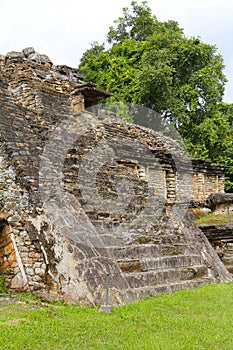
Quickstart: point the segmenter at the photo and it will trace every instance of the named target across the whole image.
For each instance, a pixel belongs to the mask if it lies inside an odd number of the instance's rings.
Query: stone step
[[[188,256],[184,255],[180,255],[178,256],[167,256],[155,258],[130,259],[118,260],[117,262],[122,272],[139,272],[155,270],[161,270],[180,267],[191,267],[197,265],[202,265],[202,257],[199,255],[192,255]]]
[[[186,243],[183,237],[178,236],[174,235],[167,235],[165,236],[160,236],[160,240],[161,244],[174,244],[182,242],[182,243]]]
[[[156,235],[155,234],[151,235],[149,233],[144,235],[143,234],[139,234],[135,232],[134,234],[129,232],[125,231],[121,228],[120,227],[118,231],[116,228],[110,228],[106,229],[99,227],[98,226],[97,230],[99,237],[104,241],[111,242],[111,240],[114,241],[118,242],[117,241],[121,242],[121,246],[123,244],[127,244],[128,241],[129,243],[129,237],[131,240],[131,244],[167,244],[167,245],[183,243],[187,244],[191,241],[190,240],[186,240],[184,236],[180,234],[176,234]]]
[[[196,254],[200,252],[202,246],[200,245],[196,242],[191,242],[187,243],[179,243],[171,245],[169,244],[161,244],[160,247],[160,251],[162,256],[168,256],[181,255],[185,255]]]
[[[103,246],[107,248],[110,247],[114,246],[115,247],[124,247],[126,243],[125,244],[125,239],[119,235],[109,234],[104,234],[99,236],[100,240],[101,239]]]
[[[203,265],[196,265],[191,267],[183,267],[172,269],[168,269],[160,271],[147,271],[143,272],[125,273],[123,275],[126,280],[131,288],[136,288],[148,286],[157,286],[165,284],[172,284],[183,281],[190,280],[199,279],[208,275],[208,270],[207,266]]]
[[[204,277],[202,278],[193,280],[176,282],[171,284],[163,284],[156,286],[145,286],[132,289],[131,288],[122,290],[119,293],[123,303],[128,303],[133,301],[131,300],[135,300],[144,298],[151,295],[155,295],[171,293],[175,291],[191,289],[202,286],[202,285],[207,284],[215,283],[216,282],[214,278],[212,277]]]
[[[156,244],[144,244],[138,245],[140,244],[134,244],[136,245],[124,246],[114,246],[108,247],[108,249],[111,255],[117,260],[130,259],[141,258],[146,257],[161,256],[160,249],[159,251],[159,246]]]
[[[136,244],[128,246],[127,245],[123,246],[108,246],[107,248],[109,252],[115,260],[133,259],[152,258],[166,256],[192,255],[198,255],[201,249],[198,244],[194,245],[191,241],[190,244],[173,244],[172,246],[165,244],[158,245],[156,244]]]
[[[135,233],[134,234],[130,234],[127,232],[110,232],[110,230],[106,230],[101,233],[100,229],[99,231],[98,229],[98,235],[99,237],[102,241],[105,246],[124,246],[135,244],[140,244],[138,245],[145,244],[160,244],[162,243],[160,238],[156,236],[149,236],[139,235]],[[168,244],[170,243],[165,243]]]

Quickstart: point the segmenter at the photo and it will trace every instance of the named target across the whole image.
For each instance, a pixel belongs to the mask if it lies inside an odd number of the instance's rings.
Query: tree
[[[116,27],[112,26],[109,28],[109,32],[107,36],[107,41],[111,44],[118,44],[122,43],[125,39],[132,39],[136,41],[142,41],[147,39],[147,37],[151,35],[156,30],[157,18],[152,15],[151,9],[147,6],[147,2],[145,1],[142,2],[142,5],[138,5],[135,1],[131,1],[131,11],[127,8],[123,8],[123,17],[121,17],[115,21]]]
[[[95,82],[102,88],[113,93],[112,101],[119,101],[137,104],[150,108],[161,114],[165,123],[173,122],[192,156],[208,159],[217,164],[223,163],[230,164],[232,160],[232,124],[233,107],[223,103],[224,86],[226,81],[223,71],[223,60],[216,47],[202,42],[198,37],[187,38],[176,21],[159,22],[145,1],[140,5],[133,1],[130,8],[123,8],[123,16],[116,20],[110,29],[107,38],[110,47],[105,50],[105,44],[94,43],[91,48],[84,53],[78,69],[87,79]]]

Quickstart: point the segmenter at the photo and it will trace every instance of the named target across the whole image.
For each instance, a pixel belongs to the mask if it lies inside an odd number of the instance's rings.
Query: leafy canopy
[[[159,22],[144,0],[140,5],[133,1],[130,8],[123,8],[123,15],[115,21],[109,30],[106,41],[107,49],[104,44],[95,43],[83,54],[78,68],[80,72],[84,74],[87,80],[95,82],[100,87],[115,94],[109,100],[114,101],[120,101],[125,103],[138,104],[152,109],[161,114],[165,123],[173,122],[189,151],[191,156],[207,159],[217,164],[233,165],[232,156],[233,152],[232,139],[233,105],[223,103],[224,86],[226,82],[226,78],[223,73],[224,65],[216,46],[203,43],[200,38],[187,38],[176,21]]]

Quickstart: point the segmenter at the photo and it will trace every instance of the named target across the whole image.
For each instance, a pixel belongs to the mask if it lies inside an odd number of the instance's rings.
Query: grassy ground
[[[35,350],[39,349],[54,350],[102,349],[123,350],[155,350],[159,349],[168,350],[172,349],[177,350],[207,349],[228,350],[233,349],[233,305],[232,301],[233,289],[233,283],[225,284],[208,285],[191,291],[182,291],[166,295],[148,298],[132,304],[114,308],[110,315],[100,312],[96,309],[69,305],[54,305],[42,306],[34,302],[22,301],[8,305],[0,305],[0,350]]]
[[[211,225],[218,224],[228,224],[228,215],[226,214],[216,214],[210,213],[196,220],[195,221],[196,224],[207,224]],[[230,214],[231,223],[233,224],[233,213]]]

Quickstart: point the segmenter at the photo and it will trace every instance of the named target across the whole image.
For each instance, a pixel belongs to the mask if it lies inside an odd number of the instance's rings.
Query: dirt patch
[[[9,320],[2,322],[0,322],[0,325],[16,325],[20,322],[28,321],[26,322],[30,321],[29,320],[25,318],[16,318],[18,319]]]

